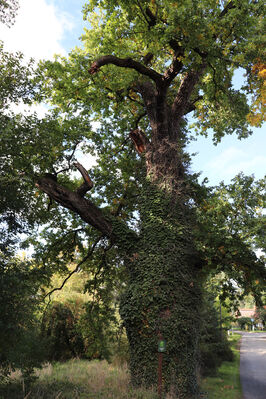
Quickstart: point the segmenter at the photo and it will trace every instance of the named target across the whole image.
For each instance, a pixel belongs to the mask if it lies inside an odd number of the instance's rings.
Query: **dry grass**
[[[23,394],[23,383],[17,373],[13,377],[13,384],[10,384],[7,390],[0,392],[0,399],[60,399],[156,399],[157,395],[155,391],[149,390],[134,390],[130,387],[129,374],[126,366],[119,367],[109,364],[105,361],[88,361],[75,359],[65,363],[47,364],[43,369],[36,372],[38,379],[28,390],[28,392],[24,390],[24,397]]]
[[[20,373],[16,372],[12,374],[12,381],[8,386],[0,387],[0,399],[110,399],[159,399],[156,390],[133,390],[130,386],[129,373],[126,365],[120,366],[113,364],[109,364],[105,361],[90,361],[76,359],[63,363],[47,364],[40,370],[36,371],[37,380],[29,387],[25,386]],[[235,354],[235,362],[224,362],[219,371],[217,377],[211,378],[207,378],[203,381],[202,390],[207,393],[201,397],[212,399],[235,399],[240,398],[241,394],[239,379],[239,352],[237,349],[237,341],[239,337],[235,335],[233,338],[233,347]],[[165,399],[173,399],[173,396],[167,395]]]

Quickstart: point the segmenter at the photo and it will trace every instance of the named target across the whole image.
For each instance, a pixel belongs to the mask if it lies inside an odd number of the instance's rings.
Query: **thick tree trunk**
[[[126,327],[130,348],[130,366],[132,382],[135,386],[157,386],[158,356],[158,340],[162,338],[166,341],[166,351],[163,355],[163,383],[165,391],[171,391],[179,398],[193,398],[197,393],[197,366],[198,354],[197,350],[199,317],[199,311],[201,304],[201,294],[197,278],[199,271],[196,266],[198,260],[193,245],[190,227],[190,213],[185,204],[185,196],[183,184],[183,171],[178,150],[174,144],[164,139],[155,152],[151,147],[147,149],[147,179],[143,186],[141,209],[141,232],[139,246],[129,267],[130,273],[127,291],[122,298],[120,311]]]

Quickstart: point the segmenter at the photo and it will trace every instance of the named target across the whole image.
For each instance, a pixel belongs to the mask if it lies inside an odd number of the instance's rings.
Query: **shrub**
[[[42,328],[42,335],[47,341],[48,347],[47,360],[66,360],[75,357],[83,357],[85,352],[82,334],[80,332],[78,326],[78,316],[74,312],[79,313],[80,308],[82,305],[78,302],[71,305],[68,303],[62,303],[54,302],[50,308],[46,312],[43,319]]]
[[[14,257],[7,256],[0,252],[0,345],[1,349],[0,358],[0,376],[4,377],[9,375],[12,370],[16,368],[20,369],[26,379],[29,379],[34,367],[40,367],[44,357],[44,348],[40,337],[38,321],[36,315],[40,303],[39,299],[38,292],[42,279],[42,273],[32,262]]]
[[[202,376],[212,376],[216,374],[218,368],[223,361],[233,361],[233,354],[230,348],[230,346],[225,333],[221,325],[217,311],[215,307],[213,298],[207,293],[205,297],[201,316],[202,320],[200,335],[200,343],[199,347],[200,351],[200,371]]]
[[[247,327],[251,327],[252,326],[252,322],[250,318],[248,317],[241,317],[237,319],[237,322],[241,330],[243,330]]]

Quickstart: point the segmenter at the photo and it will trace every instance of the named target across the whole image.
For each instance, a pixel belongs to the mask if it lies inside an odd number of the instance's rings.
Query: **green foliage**
[[[234,356],[234,360],[229,362],[223,362],[218,371],[217,375],[213,377],[204,378],[201,385],[201,389],[206,392],[207,397],[214,399],[240,399],[242,396],[242,389],[241,389],[239,368],[240,362],[240,343],[241,335],[235,334],[230,337],[230,343]]]
[[[80,327],[85,345],[85,354],[88,359],[105,359],[109,360],[112,353],[114,354],[114,350],[112,347],[115,343],[116,324],[117,320],[114,314],[114,310],[109,308],[106,306],[95,303],[87,303],[85,307],[85,313],[81,316]]]
[[[52,301],[45,312],[42,324],[42,335],[46,342],[47,350],[47,359],[52,360],[63,360],[78,356],[79,358],[94,359],[104,359],[111,360],[120,365],[125,363],[128,359],[128,345],[121,326],[116,307],[115,287],[119,286],[119,281],[111,282],[107,283],[109,278],[100,275],[91,279],[87,272],[83,271],[72,275],[67,281],[62,289],[55,291],[51,294]],[[61,286],[65,278],[59,275],[55,275],[52,279],[50,289],[55,289]],[[73,272],[73,265],[71,265],[68,272]]]
[[[1,97],[0,104],[1,116],[0,123],[4,118],[5,114],[3,112],[11,109],[11,105],[18,104],[22,100],[26,103],[30,103],[32,99],[35,85],[32,79],[34,72],[34,63],[31,59],[26,65],[22,63],[23,59],[23,54],[18,52],[14,54],[3,51],[3,41],[0,41],[0,60],[1,64],[0,75],[0,87]]]
[[[266,278],[265,271],[264,254],[259,259],[254,251],[263,248],[265,243],[264,236],[265,216],[263,212],[265,205],[265,178],[257,181],[251,176],[240,174],[234,178],[231,184],[227,185],[221,183],[219,187],[212,189],[201,199],[197,199],[199,205],[196,210],[199,226],[195,231],[198,248],[206,262],[205,272],[213,278],[212,283],[218,277],[219,298],[224,302],[227,298],[232,302],[241,300],[246,295],[252,293],[258,303],[261,303],[261,297]]]
[[[25,144],[25,137],[23,140],[23,131],[25,131],[25,126],[29,124],[26,117],[23,123],[21,117],[17,116],[10,110],[11,105],[18,104],[21,100],[27,103],[31,102],[31,97],[34,87],[31,80],[33,69],[33,62],[29,62],[27,66],[22,65],[23,56],[19,53],[15,54],[11,54],[3,51],[3,43],[0,41],[0,91],[1,95],[0,104],[0,128],[1,132],[0,149],[0,184],[1,190],[0,213],[0,227],[1,237],[0,250],[3,251],[11,250],[16,238],[16,234],[27,230],[31,223],[30,211],[33,206],[34,201],[30,200],[29,193],[32,192],[32,183],[26,185],[22,182],[25,164],[20,157],[22,150],[21,145]],[[8,2],[1,2],[1,7],[9,7]]]
[[[208,293],[204,295],[204,300],[201,315],[201,323],[200,346],[200,370],[202,375],[205,376],[215,375],[219,367],[223,361],[233,361],[233,355],[226,337],[225,332],[222,326],[222,321],[219,317],[217,309],[215,308],[213,296]]]
[[[2,377],[9,374],[14,368],[21,369],[25,377],[29,378],[32,372],[34,367],[39,367],[45,358],[44,349],[40,336],[36,314],[40,304],[40,299],[38,292],[41,282],[44,282],[42,271],[31,262],[17,258],[4,255],[0,251],[0,345],[1,349],[0,362],[0,376]]]
[[[52,293],[53,297],[53,301],[49,304],[44,314],[42,322],[42,335],[47,341],[47,360],[65,360],[75,357],[91,359],[110,359],[110,356],[115,354],[117,345],[117,335],[118,323],[115,311],[113,288],[110,284],[105,287],[100,287],[101,283],[94,278],[91,282],[88,273],[84,272],[76,273],[68,280],[62,289]],[[62,285],[62,276],[57,275],[52,278],[52,286],[56,289]],[[107,278],[104,283],[107,284]],[[91,293],[85,293],[85,290]],[[69,270],[73,269],[73,265]]]
[[[102,359],[110,359],[111,354],[115,355],[115,351],[112,346],[118,346],[115,342],[115,327],[116,319],[111,311],[108,311],[105,307],[89,302],[85,305],[83,301],[68,301],[64,303],[53,302],[44,315],[42,326],[42,336],[45,338],[47,347],[47,359],[51,361],[53,360],[62,361],[73,358]]]
[[[96,119],[105,120],[109,118],[115,119],[120,117],[119,126],[122,131],[131,127],[132,116],[138,117],[142,110],[139,94],[134,99],[134,103],[127,95],[127,88],[132,88],[139,77],[136,71],[129,69],[123,70],[122,74],[117,66],[109,65],[103,68],[99,74],[93,77],[93,85],[87,73],[87,66],[100,56],[110,54],[123,58],[130,57],[141,62],[147,53],[153,53],[151,68],[162,73],[172,60],[173,50],[170,44],[174,40],[183,51],[179,53],[183,66],[182,74],[196,68],[205,59],[207,64],[204,76],[194,90],[193,99],[200,98],[196,103],[194,127],[198,133],[205,134],[211,128],[214,132],[214,139],[217,143],[224,135],[236,132],[242,138],[250,134],[246,117],[249,113],[248,95],[252,89],[247,83],[239,90],[233,89],[232,80],[234,71],[241,67],[247,72],[247,80],[254,82],[259,79],[252,72],[252,65],[257,63],[257,59],[263,47],[263,2],[244,1],[230,8],[221,16],[223,8],[228,6],[227,2],[181,0],[177,3],[173,0],[158,2],[143,1],[142,2],[109,1],[89,1],[84,7],[84,16],[90,24],[91,28],[86,30],[83,36],[85,51],[79,49],[73,51],[68,60],[59,58],[53,65],[50,61],[43,66],[47,79],[45,83],[49,97],[64,110],[70,106],[83,112],[95,112]],[[179,75],[173,82],[168,94],[170,102],[175,91],[180,83],[181,78]],[[151,20],[152,13],[156,18],[156,22]]]
[[[237,319],[237,322],[239,326],[241,329],[242,330],[246,329],[244,328],[249,328],[253,325],[252,324],[251,318],[247,317],[241,317]]]
[[[14,23],[14,19],[17,13],[17,12],[19,5],[19,1],[17,0],[0,0],[0,22],[5,24],[8,26],[12,25]]]
[[[263,307],[261,307],[256,309],[255,318],[255,322],[261,322],[263,325],[265,329],[266,323],[266,310],[265,306]]]
[[[42,336],[47,338],[48,349],[47,354],[47,360],[64,360],[77,357],[82,357],[84,354],[84,345],[81,334],[78,328],[78,315],[80,312],[83,304],[75,302],[71,304],[56,303],[56,301],[45,313],[42,325]]]

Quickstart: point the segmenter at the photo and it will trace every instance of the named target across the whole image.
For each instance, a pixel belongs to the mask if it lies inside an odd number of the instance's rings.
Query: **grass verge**
[[[229,338],[231,342],[232,349],[234,354],[234,362],[223,362],[219,369],[216,377],[208,377],[203,379],[201,389],[206,392],[209,399],[241,399],[241,390],[239,370],[240,358],[240,354],[239,350],[240,344],[240,340],[241,336],[239,334],[235,334]]]
[[[63,363],[49,364],[37,373],[39,379],[26,391],[20,376],[14,375],[11,383],[4,390],[0,388],[0,399],[82,399],[157,399],[157,395],[155,391],[139,389],[140,390],[134,390],[130,388],[129,379],[129,374],[126,366],[120,368],[107,363],[106,361],[90,361],[76,359]]]
[[[64,363],[47,364],[44,368],[37,372],[38,379],[27,389],[19,374],[15,372],[9,384],[0,385],[0,399],[158,399],[157,391],[139,389],[134,391],[130,386],[129,375],[126,365],[120,368],[105,361],[90,361],[74,359]],[[201,390],[207,393],[201,396],[210,399],[241,399],[241,392],[239,374],[239,341],[241,336],[236,334],[230,337],[233,351],[235,356],[233,362],[224,362],[219,369],[217,377],[209,377],[204,379],[202,383]],[[172,397],[167,395],[167,399]]]

